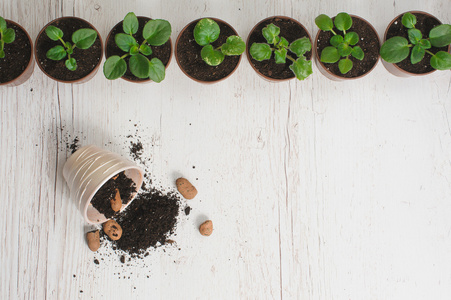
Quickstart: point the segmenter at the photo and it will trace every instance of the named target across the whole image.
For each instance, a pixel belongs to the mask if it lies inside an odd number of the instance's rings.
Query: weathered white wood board
[[[441,72],[425,77],[402,79],[390,75],[380,63],[370,75],[352,82],[331,82],[314,69],[314,74],[304,82],[269,83],[257,77],[244,56],[237,72],[225,82],[206,86],[195,83],[183,74],[173,59],[162,84],[135,85],[124,81],[107,81],[100,71],[90,82],[80,85],[59,84],[46,78],[37,67],[29,82],[15,88],[0,88],[0,239],[0,299],[451,299],[451,127],[451,72]],[[181,215],[175,238],[178,247],[157,250],[143,261],[132,261],[129,266],[121,264],[116,256],[93,255],[85,245],[83,219],[70,198],[68,188],[62,176],[62,168],[69,154],[66,142],[79,135],[82,145],[95,144],[128,157],[129,134],[135,134],[137,128],[144,145],[153,181],[165,188],[174,188],[175,176],[182,174],[195,183],[200,195],[188,203],[194,209],[188,217]],[[446,23],[451,23],[451,2],[447,0],[348,1],[237,1],[119,1],[5,0],[0,3],[0,15],[23,24],[33,38],[46,23],[60,16],[78,16],[91,22],[105,39],[110,29],[129,12],[169,20],[173,27],[172,42],[187,23],[201,17],[218,17],[230,23],[244,39],[258,21],[271,15],[287,15],[302,22],[314,37],[317,31],[313,20],[320,12],[332,15],[344,11],[367,18],[382,36],[388,23],[398,14],[415,9],[427,11]],[[214,221],[215,231],[210,238],[200,237],[196,228],[206,216]],[[93,263],[94,256],[104,258],[99,265]]]

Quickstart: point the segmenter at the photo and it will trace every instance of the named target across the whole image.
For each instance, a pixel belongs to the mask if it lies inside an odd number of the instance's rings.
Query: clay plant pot
[[[35,54],[39,68],[49,77],[59,82],[66,83],[83,83],[92,79],[99,69],[103,54],[103,44],[100,35],[94,26],[82,19],[75,17],[63,17],[54,20],[44,26],[37,36],[35,44]],[[58,41],[54,41],[49,38],[44,30],[51,25],[57,27],[63,31],[64,35],[62,39],[66,42],[72,43],[72,34],[79,29],[88,28],[95,30],[97,33],[97,38],[92,46],[88,49],[83,49],[75,48],[72,57],[76,58],[77,65],[77,69],[73,71],[68,70],[65,65],[65,58],[59,61],[49,59],[45,56],[48,50],[58,45],[63,45]]]
[[[106,40],[105,49],[105,54],[106,58],[115,55],[122,56],[126,53],[118,47],[115,42],[115,35],[119,33],[123,33],[123,21],[121,21],[115,25],[109,33]],[[152,54],[146,57],[150,60],[155,57],[159,58],[165,67],[166,70],[169,65],[172,57],[172,42],[170,38],[164,45],[158,46],[150,46],[152,50]],[[144,26],[151,18],[140,16],[138,16],[139,28],[136,34],[132,35],[140,45],[144,40],[142,35]],[[153,81],[149,78],[142,79],[137,77],[132,74],[128,67],[126,72],[121,78],[127,81],[137,83],[148,83]],[[128,66],[130,57],[129,55],[128,57],[124,58]]]
[[[362,61],[359,60],[350,55],[349,58],[353,63],[353,68],[348,73],[344,74],[341,73],[338,67],[338,62],[334,63],[324,63],[320,61],[321,52],[325,47],[330,46],[330,39],[333,35],[333,32],[327,31],[319,30],[316,36],[314,48],[315,50],[315,59],[317,67],[324,76],[332,80],[339,81],[362,78],[373,70],[379,61],[380,40],[379,36],[373,26],[363,18],[354,15],[350,15],[352,19],[352,27],[346,32],[356,32],[359,37],[359,42],[355,45],[361,47],[365,55]],[[334,27],[334,31],[338,34],[343,35],[343,32]]]
[[[34,67],[33,45],[30,37],[24,28],[15,22],[9,20],[5,20],[7,24],[7,28],[12,28],[15,32],[15,41],[9,44],[5,44],[4,49],[5,53],[5,57],[0,59],[0,86],[17,86],[25,82],[32,75]]]
[[[382,59],[384,67],[392,74],[399,77],[406,77],[427,75],[437,71],[430,66],[431,54],[426,53],[423,59],[418,64],[411,64],[410,56],[401,62],[395,64],[386,62]],[[438,25],[442,24],[437,18],[430,14],[420,11],[409,11],[417,18],[417,22],[415,28],[420,30],[423,36],[424,37],[428,37],[431,29]],[[408,41],[408,28],[404,27],[401,21],[402,17],[405,13],[399,15],[391,21],[386,30],[384,36],[384,42],[389,39],[395,36],[400,36],[406,38]],[[434,47],[427,49],[434,53],[441,51],[447,52],[450,51],[450,46],[438,48]]]
[[[274,52],[269,60],[259,61],[252,58],[250,54],[250,48],[253,43],[268,43],[262,34],[262,29],[269,24],[273,24],[280,28],[280,37],[284,37],[290,43],[302,37],[307,37],[312,42],[310,34],[302,24],[292,18],[284,16],[272,16],[261,21],[253,27],[248,37],[246,47],[246,52],[248,60],[253,69],[264,79],[273,82],[278,82],[290,80],[296,77],[290,68],[291,62],[287,59],[285,64],[276,64],[274,58]],[[304,54],[307,60],[311,60],[312,56],[312,51],[309,51]]]
[[[198,45],[195,40],[193,32],[196,25],[201,19],[197,19],[185,26],[180,33],[177,38],[175,46],[175,55],[177,63],[184,74],[193,80],[201,83],[210,84],[218,82],[227,78],[238,68],[242,55],[232,56],[226,56],[223,62],[217,66],[210,66],[202,60],[201,55],[202,46]],[[215,21],[220,26],[220,34],[217,40],[212,43],[213,47],[217,47],[225,43],[229,36],[238,34],[232,26],[222,20],[214,18],[208,18]]]

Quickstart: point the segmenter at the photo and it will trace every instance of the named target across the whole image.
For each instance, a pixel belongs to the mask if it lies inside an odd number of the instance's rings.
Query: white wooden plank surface
[[[3,204],[0,214],[0,299],[449,299],[451,294],[451,130],[449,121],[451,106],[451,72],[441,72],[426,77],[402,79],[391,76],[380,63],[370,75],[357,81],[336,83],[326,79],[317,71],[305,82],[268,83],[258,78],[244,57],[237,72],[225,82],[207,86],[197,84],[185,77],[173,60],[167,71],[167,78],[160,84],[135,85],[122,81],[107,81],[100,72],[88,83],[81,85],[59,84],[45,77],[37,67],[29,81],[20,87],[0,89],[0,198]],[[157,250],[144,260],[122,265],[115,256],[93,255],[85,245],[83,220],[70,198],[61,170],[69,154],[65,142],[78,135],[83,145],[92,143],[128,156],[128,134],[134,134],[137,127],[144,145],[152,178],[161,187],[173,188],[175,176],[182,174],[194,182],[200,195],[188,204],[194,208],[189,217],[181,216],[175,238],[180,249]],[[382,35],[388,23],[398,14],[414,8],[430,12],[446,23],[451,23],[451,4],[448,0],[376,1],[238,1],[119,1],[5,0],[0,3],[0,15],[23,24],[33,38],[46,23],[60,16],[78,16],[91,22],[105,38],[112,26],[128,12],[169,20],[173,25],[173,42],[183,26],[199,17],[217,17],[229,22],[244,38],[258,21],[272,15],[286,15],[298,19],[315,36],[314,18],[321,13],[332,15],[344,11],[365,17]],[[210,238],[201,237],[196,230],[204,216],[214,220],[215,232]],[[104,258],[99,265],[93,263],[94,256]]]

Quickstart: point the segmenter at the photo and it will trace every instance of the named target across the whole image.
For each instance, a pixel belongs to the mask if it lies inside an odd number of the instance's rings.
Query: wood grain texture
[[[394,77],[379,63],[372,73],[356,82],[331,82],[314,69],[314,74],[304,82],[269,83],[257,77],[244,56],[236,73],[227,80],[213,85],[200,85],[185,77],[173,58],[163,83],[136,85],[120,80],[108,82],[100,71],[90,82],[80,85],[61,84],[49,79],[37,68],[28,82],[16,88],[0,88],[0,198],[3,204],[0,217],[0,299],[449,299],[451,294],[451,91],[451,72],[437,72],[430,76],[406,79]],[[69,195],[68,188],[62,176],[62,167],[71,153],[66,144],[78,135],[82,145],[93,144],[129,157],[129,142],[137,130],[144,147],[149,172],[155,184],[167,189],[175,189],[175,179],[182,175],[195,185],[200,194],[188,203],[193,209],[188,217],[181,214],[175,237],[177,247],[156,250],[144,260],[120,264],[118,257],[103,249],[98,255],[89,251],[84,238],[85,223]],[[230,23],[244,39],[253,26],[263,18],[274,15],[286,15],[299,20],[314,37],[317,31],[313,19],[320,13],[332,15],[344,11],[364,17],[383,35],[386,26],[398,14],[414,9],[428,11],[447,24],[451,22],[451,4],[448,0],[424,1],[299,1],[191,1],[31,0],[5,0],[0,3],[0,14],[23,25],[34,39],[43,26],[59,16],[75,16],[84,18],[96,27],[104,39],[111,28],[129,12],[170,21],[173,27],[172,42],[187,23],[201,17],[218,17]],[[206,218],[213,219],[215,231],[206,239],[196,229]],[[100,265],[92,263],[95,257],[100,259]]]

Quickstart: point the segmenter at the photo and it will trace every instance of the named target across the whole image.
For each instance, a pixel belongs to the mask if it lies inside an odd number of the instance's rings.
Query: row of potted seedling
[[[379,36],[371,24],[357,16],[341,13],[332,18],[323,14],[314,19],[319,29],[313,48],[319,69],[327,78],[338,80],[359,78],[369,73],[376,65],[380,55],[386,68],[395,75],[404,76],[428,74],[436,70],[451,70],[451,25],[441,23],[436,17],[423,12],[413,11],[399,15],[388,26],[381,47]],[[312,74],[312,44],[310,35],[303,25],[292,18],[277,16],[265,19],[257,24],[250,33],[246,44],[229,24],[219,19],[205,18],[193,21],[181,31],[175,44],[175,54],[177,62],[183,72],[193,80],[209,83],[217,82],[231,75],[238,66],[242,55],[245,51],[251,65],[258,74],[269,80],[278,81],[295,78],[302,80]],[[87,21],[74,17],[59,18],[46,25],[36,39],[34,51],[30,37],[20,25],[0,17],[0,85],[19,85],[28,79],[33,70],[35,56],[39,67],[46,75],[60,82],[79,83],[91,79],[99,68],[103,53],[103,43],[97,30]],[[167,20],[138,17],[133,13],[129,13],[110,31],[105,44],[105,54],[107,58],[103,66],[103,72],[106,78],[112,80],[119,78],[136,82],[161,82],[165,77],[165,70],[172,58],[171,25]]]

